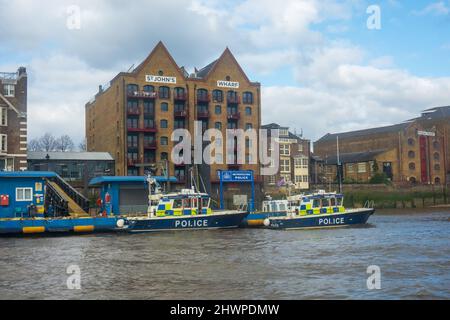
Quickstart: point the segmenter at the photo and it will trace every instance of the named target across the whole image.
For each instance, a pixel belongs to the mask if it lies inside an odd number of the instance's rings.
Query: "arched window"
[[[439,150],[440,149],[440,145],[439,141],[434,141],[433,144],[434,149]]]
[[[413,151],[409,151],[408,154],[409,159],[410,158],[414,158],[415,156],[415,152]]]
[[[223,101],[223,92],[220,90],[213,90],[212,95],[213,93],[213,102],[218,103],[224,102]]]
[[[154,92],[155,88],[154,90],[154,86],[150,85],[146,85],[143,87],[143,91],[146,92],[150,93]]]
[[[215,125],[215,129],[221,130],[222,128],[222,123],[220,122],[216,122]]]
[[[131,94],[139,91],[139,86],[136,84],[128,84],[127,87],[127,91],[130,95],[131,92]]]
[[[408,145],[410,146],[414,146],[415,142],[416,141],[412,138],[409,138],[408,141]]]
[[[433,156],[434,158],[434,160],[439,161],[440,159],[440,154],[437,152],[435,152]]]
[[[441,179],[439,177],[435,177],[435,181],[434,179],[435,184],[440,184],[441,183]]]
[[[409,180],[410,183],[415,184],[417,181],[415,177],[410,177]]]
[[[162,99],[169,99],[170,97],[170,88],[165,86],[161,86],[163,87],[159,87],[159,98]]]
[[[163,112],[167,112],[169,108],[168,103],[163,102],[160,106],[161,106],[161,111]]]
[[[198,89],[197,92],[197,100],[200,101],[205,102],[209,100],[208,97],[208,90],[204,89]]]
[[[220,115],[222,111],[221,107],[220,105],[216,105],[215,108],[215,113],[216,115]]]
[[[168,128],[168,121],[164,119],[160,121],[160,127],[163,128]]]
[[[163,136],[160,138],[160,142],[161,146],[167,146],[168,144],[168,137]],[[161,154],[161,159],[163,159],[163,154],[166,154],[164,153]]]
[[[246,104],[253,104],[253,93],[251,92],[244,92],[243,95],[243,103]]]
[[[251,116],[252,114],[252,108],[250,107],[246,107],[245,109],[245,113],[247,116]]]
[[[180,99],[182,100],[186,99],[185,89],[181,87],[176,87],[178,88],[174,88],[174,98],[176,99]]]
[[[411,170],[415,170],[416,167],[414,162],[410,162],[412,163],[409,163],[409,169]]]

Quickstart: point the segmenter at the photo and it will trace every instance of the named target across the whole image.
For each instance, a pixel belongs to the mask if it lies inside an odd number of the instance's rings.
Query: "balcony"
[[[176,111],[174,112],[174,116],[178,118],[183,118],[187,117],[188,114],[186,110],[182,110],[180,111]]]
[[[137,108],[128,108],[127,111],[127,115],[132,116],[139,116],[140,114],[140,110]]]
[[[197,113],[197,118],[200,119],[205,119],[209,118],[209,111],[207,110],[198,110]]]
[[[157,128],[156,125],[154,126],[136,127],[127,127],[128,132],[135,133],[142,133],[140,132],[149,133],[155,133],[157,132]]]
[[[136,166],[138,164],[138,160],[136,159],[127,159],[127,165],[130,166]]]
[[[178,92],[174,92],[174,100],[177,101],[186,101],[187,99],[187,93],[183,92],[177,93]]]
[[[197,97],[197,101],[200,103],[209,103],[210,101],[210,95],[208,94],[204,94],[202,95],[198,95]]]
[[[137,91],[129,91],[131,92],[127,92],[127,96],[131,98],[138,98],[149,99],[153,99],[157,98],[157,93],[155,92]]]
[[[239,96],[235,95],[236,96],[228,96],[227,99],[228,104],[240,104],[240,100],[241,101]]]
[[[148,149],[153,150],[157,149],[157,145],[156,141],[152,141],[154,142],[144,142],[144,149]]]
[[[228,113],[227,117],[229,121],[230,120],[239,120],[240,118],[240,113],[238,112],[231,112],[233,113]]]

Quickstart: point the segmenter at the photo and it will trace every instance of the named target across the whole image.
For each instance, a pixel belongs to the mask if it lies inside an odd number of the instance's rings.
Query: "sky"
[[[41,136],[47,131],[55,135],[69,134],[76,144],[84,139],[84,106],[95,94],[100,84],[106,84],[117,74],[139,64],[150,52],[159,40],[163,41],[179,65],[193,71],[194,67],[201,68],[220,56],[227,45],[251,80],[262,84],[262,117],[264,123],[276,122],[314,141],[326,134],[393,124],[413,118],[427,108],[450,105],[450,0],[427,1],[303,0],[244,0],[240,1],[170,0],[125,1],[119,0],[0,0],[0,72],[15,72],[19,66],[26,66],[29,77],[28,114],[30,139]]]

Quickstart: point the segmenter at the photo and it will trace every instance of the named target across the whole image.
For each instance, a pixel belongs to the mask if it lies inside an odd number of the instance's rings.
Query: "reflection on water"
[[[120,234],[110,234],[76,237],[26,238],[0,238],[0,299],[236,299],[358,299],[450,298],[450,212],[407,213],[402,212],[394,214],[377,214],[370,219],[370,225],[365,227],[300,231],[282,231],[247,229],[215,231],[176,232],[132,235]],[[368,291],[366,284],[368,275],[366,271],[369,265],[378,265],[381,269],[381,290]],[[80,265],[82,290],[68,290],[66,268],[70,265]]]

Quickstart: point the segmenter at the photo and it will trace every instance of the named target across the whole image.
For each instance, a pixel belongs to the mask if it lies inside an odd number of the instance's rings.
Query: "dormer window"
[[[3,89],[5,97],[15,97],[15,85],[11,84],[4,84]]]

